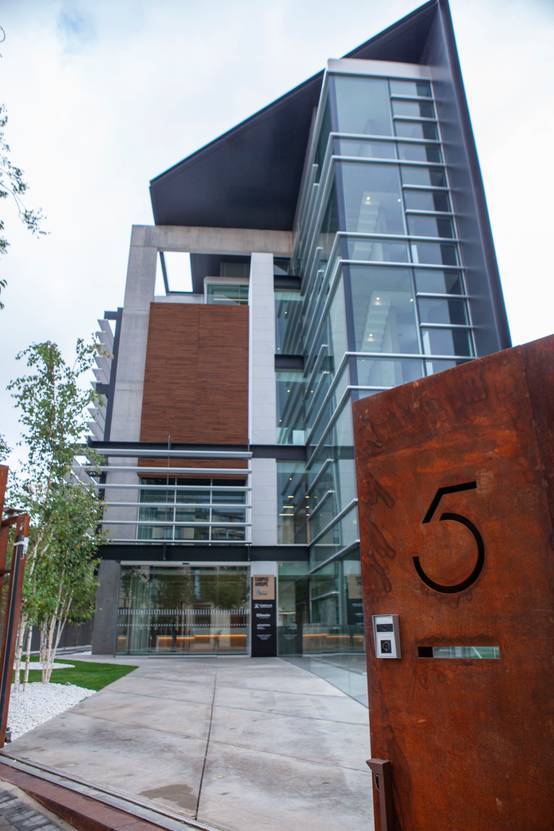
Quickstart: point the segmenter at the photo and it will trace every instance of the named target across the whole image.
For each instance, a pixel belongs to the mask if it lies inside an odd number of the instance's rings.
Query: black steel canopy
[[[155,224],[288,230],[292,228],[312,117],[320,95],[323,72],[319,72],[247,119],[152,180],[149,184]],[[401,20],[347,54],[346,58],[369,59],[421,63],[435,14],[441,0],[431,0]]]

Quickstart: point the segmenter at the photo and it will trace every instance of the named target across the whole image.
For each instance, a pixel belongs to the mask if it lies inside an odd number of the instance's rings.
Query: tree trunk
[[[40,628],[40,643],[39,654],[42,667],[42,683],[48,683],[45,671],[45,668],[48,663],[48,620],[42,622]]]
[[[20,687],[20,681],[21,663],[25,633],[27,626],[27,617],[22,613],[17,632],[16,639],[14,663],[14,689],[17,691]]]
[[[23,689],[25,690],[27,686],[29,677],[30,663],[30,658],[32,639],[33,628],[31,624],[27,628],[26,642],[25,647],[25,668],[23,684]]]
[[[42,682],[46,684],[50,682],[52,671],[52,666],[54,662],[54,656],[55,652],[54,648],[54,636],[57,618],[55,614],[52,614],[45,625],[45,656],[43,660],[42,673]]]

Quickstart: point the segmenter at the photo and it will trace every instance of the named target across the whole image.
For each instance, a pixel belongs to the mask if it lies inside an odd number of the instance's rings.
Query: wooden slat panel
[[[248,307],[239,306],[151,303],[142,412],[141,441],[184,443],[223,444],[246,444],[248,440]]]

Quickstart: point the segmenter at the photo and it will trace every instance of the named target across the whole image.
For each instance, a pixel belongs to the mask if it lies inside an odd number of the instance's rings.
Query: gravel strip
[[[66,684],[33,682],[27,685],[26,690],[21,689],[16,692],[12,686],[8,722],[14,740],[43,723],[73,707],[82,700],[94,694],[96,692],[71,684]]]

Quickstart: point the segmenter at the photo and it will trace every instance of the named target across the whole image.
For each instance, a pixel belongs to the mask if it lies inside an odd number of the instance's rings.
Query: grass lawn
[[[71,669],[53,670],[51,677],[51,683],[70,683],[88,689],[97,691],[126,675],[138,667],[134,666],[117,664],[100,663],[85,661],[66,660],[63,655],[57,658],[57,663],[67,663],[72,665]],[[41,681],[41,670],[30,670],[29,677],[30,682]],[[39,660],[35,657],[31,662]]]

